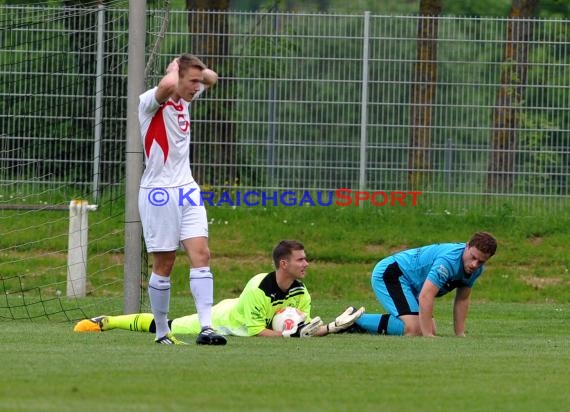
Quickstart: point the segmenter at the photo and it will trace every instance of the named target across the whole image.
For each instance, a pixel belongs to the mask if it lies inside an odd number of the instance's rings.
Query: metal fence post
[[[362,82],[361,105],[360,143],[360,162],[359,185],[359,190],[365,190],[367,185],[366,182],[366,168],[367,158],[366,154],[367,144],[368,102],[368,90],[369,54],[370,28],[370,12],[366,11],[364,15],[363,40],[362,65]]]
[[[100,3],[98,13],[97,36],[97,51],[95,101],[94,126],[94,145],[93,168],[93,183],[92,192],[93,201],[97,202],[99,197],[101,150],[101,141],[103,110],[103,81],[104,69],[103,70],[104,55],[105,6]]]

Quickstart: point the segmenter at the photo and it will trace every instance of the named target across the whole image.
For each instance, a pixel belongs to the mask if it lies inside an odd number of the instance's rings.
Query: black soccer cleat
[[[221,335],[216,333],[212,328],[209,327],[202,329],[195,342],[199,345],[225,345],[227,342],[226,338]]]

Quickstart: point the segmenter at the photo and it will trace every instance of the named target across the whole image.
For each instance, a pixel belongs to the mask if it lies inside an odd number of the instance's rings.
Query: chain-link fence
[[[194,106],[192,160],[194,176],[203,187],[272,190],[334,190],[340,188],[375,191],[423,191],[422,200],[457,210],[498,198],[498,204],[509,204],[519,213],[532,214],[567,207],[569,195],[570,139],[570,21],[400,16],[267,13],[170,11],[164,36],[149,36],[147,49],[157,51],[147,85],[154,85],[171,59],[182,52],[194,52],[221,75],[219,83]],[[123,190],[126,129],[127,10],[20,7],[2,6],[0,49],[0,186],[5,195],[16,188],[42,194],[54,189],[68,200],[72,194]]]

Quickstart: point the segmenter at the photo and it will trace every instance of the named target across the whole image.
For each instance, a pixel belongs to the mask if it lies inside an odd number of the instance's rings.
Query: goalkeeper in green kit
[[[212,307],[212,325],[220,334],[233,336],[298,337],[324,336],[330,333],[338,333],[350,327],[364,312],[364,308],[349,307],[331,323],[324,324],[318,316],[311,318],[311,296],[302,281],[306,275],[305,271],[309,264],[302,243],[292,240],[283,240],[273,249],[273,259],[276,271],[268,273],[261,273],[251,278],[238,298],[223,300]],[[146,332],[154,332],[154,319],[151,313],[113,316],[101,316],[80,321],[74,327],[75,332],[96,332],[117,329]],[[285,307],[295,307],[306,315],[305,320],[292,328],[282,332],[271,329],[271,322],[276,312]],[[200,334],[200,325],[197,314],[193,314],[168,321],[173,334]]]

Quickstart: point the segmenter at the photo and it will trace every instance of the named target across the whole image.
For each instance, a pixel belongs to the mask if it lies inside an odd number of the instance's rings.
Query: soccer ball
[[[275,314],[272,320],[272,330],[280,332],[293,329],[297,325],[305,320],[307,315],[303,312],[293,307],[286,307],[278,310]]]

